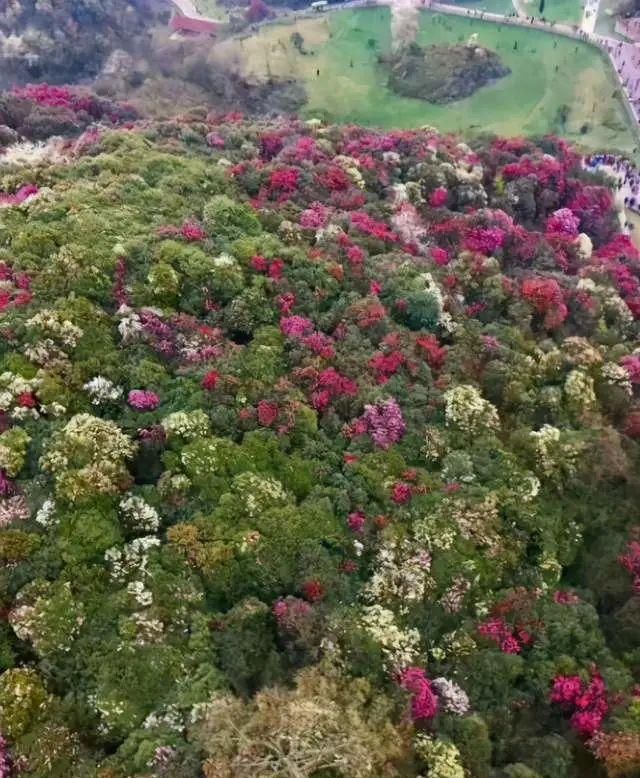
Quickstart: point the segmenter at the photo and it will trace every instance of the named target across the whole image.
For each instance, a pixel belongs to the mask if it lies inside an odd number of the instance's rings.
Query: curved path
[[[193,0],[170,0],[170,2],[180,13],[182,15],[191,19],[198,20],[205,22],[212,22],[221,23],[220,21],[203,15],[200,13]]]

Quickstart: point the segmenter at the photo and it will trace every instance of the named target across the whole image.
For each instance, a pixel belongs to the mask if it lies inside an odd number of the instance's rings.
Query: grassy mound
[[[468,97],[486,84],[510,74],[510,69],[504,66],[495,52],[473,44],[442,46],[434,45],[423,48],[414,43],[395,54],[386,61],[390,69],[389,85],[394,92],[404,96],[422,99],[437,104],[445,104]]]

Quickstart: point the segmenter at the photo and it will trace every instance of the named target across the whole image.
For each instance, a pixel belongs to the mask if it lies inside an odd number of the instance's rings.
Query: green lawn
[[[215,0],[193,0],[200,14],[211,17],[216,19],[225,20],[228,18],[228,10],[220,3]]]
[[[443,131],[470,132],[488,131],[506,135],[556,133],[583,143],[586,147],[628,150],[637,145],[618,97],[614,95],[616,84],[607,62],[595,47],[536,30],[508,27],[472,19],[422,12],[419,36],[420,44],[463,42],[476,32],[480,44],[497,51],[512,71],[511,75],[483,88],[467,99],[446,105],[433,105],[424,101],[396,96],[387,87],[385,70],[377,63],[377,52],[390,50],[390,22],[388,8],[336,11],[319,19],[301,20],[293,25],[269,26],[242,43],[240,51],[230,51],[221,45],[220,56],[235,56],[245,66],[245,72],[298,78],[306,83],[309,101],[304,114],[321,116],[340,122],[352,122],[385,128],[433,125]],[[306,55],[301,55],[290,43],[291,32],[298,31],[305,40]]]
[[[540,12],[540,0],[515,0],[519,9],[529,16],[542,17],[550,21],[579,25],[583,14],[582,0],[545,0],[543,12]],[[475,9],[506,15],[514,13],[515,9],[514,0],[458,0],[456,4]]]
[[[542,14],[540,11],[540,0],[520,0],[520,7],[528,16],[543,17],[550,21],[558,22],[568,24],[579,25],[582,19],[583,13],[583,5],[581,0],[545,0],[544,8]]]
[[[510,15],[514,13],[514,8],[512,0],[461,0],[455,3],[457,5],[461,5],[476,10],[489,12],[504,15]]]

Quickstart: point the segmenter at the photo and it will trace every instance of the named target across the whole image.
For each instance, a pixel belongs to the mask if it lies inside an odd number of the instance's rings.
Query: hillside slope
[[[256,122],[197,116],[88,130],[74,140],[10,145],[1,159],[0,262],[0,774],[38,777],[376,778],[397,776],[539,778],[636,774],[639,762],[637,667],[640,573],[638,496],[640,266],[637,252],[618,230],[611,192],[581,170],[579,157],[560,140],[485,139],[472,149],[431,129],[384,133],[289,120]]]
[[[131,46],[139,54],[144,51],[147,34],[159,9],[169,13],[169,3],[164,7],[150,0],[21,0],[0,0],[0,83],[5,88],[17,82],[45,79],[55,82],[76,81],[96,75],[113,49]]]

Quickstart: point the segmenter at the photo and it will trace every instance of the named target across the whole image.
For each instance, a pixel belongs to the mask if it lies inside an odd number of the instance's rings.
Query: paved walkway
[[[618,212],[618,216],[622,232],[626,234],[632,234],[633,223],[629,221],[631,212],[637,215],[640,211],[640,172],[628,159],[606,154],[596,154],[585,158],[582,163],[585,170],[604,173],[613,181],[613,189]],[[638,239],[634,231],[634,239]]]
[[[586,2],[580,27],[586,33],[591,35],[595,34],[595,28],[599,11],[600,0],[586,0]]]
[[[640,108],[640,48],[630,43],[607,38],[601,38],[602,45],[609,55],[620,82],[632,106],[637,119],[637,115]]]
[[[614,163],[613,165],[601,164],[592,166],[584,165],[587,170],[603,172],[613,179],[616,183],[615,195],[618,205],[621,209],[626,207],[636,212],[640,211],[638,176],[639,174],[635,168],[620,167],[620,163]],[[631,173],[632,179],[628,178]]]
[[[427,8],[446,14],[474,18],[497,23],[542,30],[551,34],[558,34],[578,40],[587,40],[587,36],[574,26],[558,23],[544,22],[540,19],[527,17],[521,9],[513,15],[505,15],[471,9],[461,6],[434,1]]]

